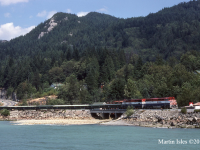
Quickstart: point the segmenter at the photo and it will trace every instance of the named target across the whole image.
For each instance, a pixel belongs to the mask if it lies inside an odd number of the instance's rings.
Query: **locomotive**
[[[128,106],[132,106],[133,108],[140,109],[156,109],[161,108],[165,109],[178,108],[177,102],[175,98],[173,97],[164,97],[162,98],[152,98],[136,99],[126,99],[118,101],[113,101],[112,104],[121,104],[123,108],[127,108]]]

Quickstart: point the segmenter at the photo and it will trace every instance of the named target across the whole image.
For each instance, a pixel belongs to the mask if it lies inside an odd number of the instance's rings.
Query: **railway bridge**
[[[61,109],[76,110],[85,109],[90,110],[90,112],[93,117],[106,119],[113,118],[117,118],[121,116],[126,110],[127,109],[122,108],[120,104],[108,104],[104,105],[49,105],[31,106],[4,106],[0,107],[0,110],[4,109],[11,110],[39,110],[46,109],[44,110],[53,109],[57,109],[55,110]]]

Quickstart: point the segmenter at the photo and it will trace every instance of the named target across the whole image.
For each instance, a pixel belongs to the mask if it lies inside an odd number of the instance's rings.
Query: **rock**
[[[163,121],[162,119],[161,124],[163,124],[164,126],[165,122],[164,119]]]
[[[182,128],[186,128],[186,124],[183,124],[179,126]]]
[[[186,119],[192,122],[193,120],[193,118],[188,118]]]
[[[186,128],[195,128],[195,126],[191,125],[187,125]]]
[[[82,111],[76,111],[74,112],[76,116],[78,116],[82,114]]]
[[[171,126],[176,126],[177,123],[174,121],[172,121],[171,124]]]
[[[41,32],[39,36],[38,35],[38,39],[42,38],[44,35],[48,33],[49,32]]]
[[[198,119],[197,117],[194,117],[193,120],[194,121],[196,122]]]

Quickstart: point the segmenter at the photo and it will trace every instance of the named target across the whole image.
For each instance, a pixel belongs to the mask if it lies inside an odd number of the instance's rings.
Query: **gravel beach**
[[[103,122],[107,122],[110,120],[100,120],[96,119],[86,120],[81,120],[65,119],[55,119],[51,120],[23,120],[13,121],[11,122],[15,125],[77,125],[92,124],[99,124]]]

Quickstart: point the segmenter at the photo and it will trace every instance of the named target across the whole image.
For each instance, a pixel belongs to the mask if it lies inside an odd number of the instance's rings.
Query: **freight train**
[[[132,106],[133,108],[140,109],[152,109],[161,108],[165,109],[178,108],[177,102],[175,98],[173,97],[165,97],[161,98],[152,98],[136,99],[126,99],[117,101],[113,101],[110,103],[115,104],[121,104],[123,108],[127,108],[128,106]]]

